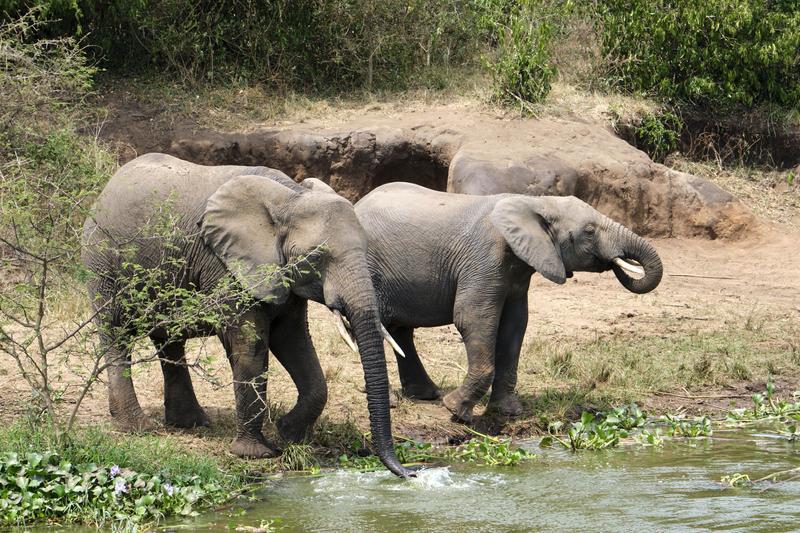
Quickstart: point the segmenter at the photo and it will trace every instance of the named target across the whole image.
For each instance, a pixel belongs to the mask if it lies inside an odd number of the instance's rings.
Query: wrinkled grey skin
[[[237,435],[231,452],[242,457],[274,456],[277,450],[262,436],[268,348],[285,367],[298,388],[297,405],[277,423],[282,436],[291,441],[302,440],[326,404],[326,384],[307,329],[307,298],[339,311],[350,321],[363,362],[373,441],[384,464],[401,477],[410,473],[396,459],[392,445],[387,374],[376,299],[366,265],[366,238],[350,203],[318,180],[307,180],[299,186],[281,172],[263,167],[226,166],[210,167],[195,165],[167,155],[149,153],[126,164],[112,178],[96,202],[95,215],[85,223],[83,260],[96,275],[90,283],[90,295],[96,307],[114,295],[114,279],[131,275],[123,269],[120,246],[134,245],[135,257],[126,261],[153,268],[163,264],[163,255],[185,258],[185,268],[167,274],[185,288],[207,293],[231,271],[260,303],[217,331],[207,327],[183,332],[180,338],[167,338],[164,331],[150,335],[162,358],[166,424],[185,427],[209,424],[196,398],[184,357],[184,345],[187,338],[217,334],[223,342],[232,369],[236,404]],[[110,328],[126,322],[125,310],[112,306],[99,314],[105,332],[100,339],[111,366],[108,371],[110,412],[116,421],[127,430],[149,425],[138,402],[129,371],[130,355]],[[295,273],[289,289],[280,283],[264,283],[262,265],[285,265],[325,245],[314,261],[319,272]],[[159,239],[152,239],[158,209],[166,205],[177,218],[176,225],[185,237],[172,244],[176,249],[167,249]]]
[[[468,356],[468,374],[460,387],[443,398],[444,405],[460,420],[471,421],[474,404],[491,388],[489,408],[509,416],[520,414],[523,407],[515,394],[518,360],[528,318],[528,289],[532,274],[537,271],[550,281],[561,284],[576,271],[603,272],[613,268],[620,282],[631,292],[644,293],[656,288],[662,276],[662,264],[654,248],[646,241],[574,197],[535,197],[512,194],[481,196],[437,192],[414,184],[397,182],[376,188],[356,204],[356,213],[369,239],[368,263],[384,323],[405,354],[405,359],[396,354],[404,395],[419,399],[437,399],[441,394],[424,369],[413,344],[414,328],[455,324],[463,338]],[[616,257],[638,261],[646,271],[644,277],[635,280],[611,262]]]

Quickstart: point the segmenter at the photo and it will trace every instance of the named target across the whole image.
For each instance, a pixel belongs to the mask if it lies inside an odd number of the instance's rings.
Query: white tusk
[[[645,270],[640,266],[626,261],[619,257],[613,259],[613,263],[615,264],[627,272],[633,274],[640,276],[645,276]]]
[[[383,324],[381,324],[381,332],[384,338],[388,341],[391,346],[401,357],[405,358],[405,354],[402,350],[397,343],[389,333]]]
[[[343,340],[347,343],[351,350],[357,354],[359,353],[358,348],[354,341],[350,335],[344,323],[343,318],[341,314],[337,309],[333,311],[334,316],[334,320],[338,331]]]

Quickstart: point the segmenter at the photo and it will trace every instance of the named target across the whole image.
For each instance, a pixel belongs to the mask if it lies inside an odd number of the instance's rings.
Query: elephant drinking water
[[[187,294],[212,292],[225,278],[244,288],[256,303],[215,324],[197,325],[177,332],[155,326],[148,334],[160,352],[164,381],[165,417],[167,424],[182,426],[204,425],[209,421],[196,399],[184,358],[184,344],[188,338],[218,334],[224,346],[233,372],[237,433],[231,452],[244,457],[274,456],[275,448],[262,434],[268,350],[284,365],[298,388],[297,405],[277,423],[280,433],[289,440],[301,439],[320,414],[326,402],[326,385],[307,328],[307,299],[314,300],[348,318],[354,332],[364,370],[373,442],[384,465],[401,477],[410,474],[395,457],[390,424],[388,383],[383,342],[384,335],[366,261],[367,240],[349,201],[328,190],[314,190],[314,179],[300,186],[279,171],[261,167],[227,166],[200,166],[162,154],[146,154],[124,165],[112,178],[97,200],[94,215],[85,223],[83,260],[93,275],[88,287],[101,325],[101,346],[107,355],[110,412],[123,428],[135,429],[149,424],[137,400],[130,374],[130,332],[125,330],[131,316],[141,315],[138,321],[158,320],[158,309],[140,297],[133,306],[118,289],[144,270],[157,268]],[[293,269],[289,279],[263,276],[263,267],[284,266],[313,254],[314,268]],[[180,231],[180,237],[165,240],[158,235],[159,223],[153,224],[168,205],[168,228]]]

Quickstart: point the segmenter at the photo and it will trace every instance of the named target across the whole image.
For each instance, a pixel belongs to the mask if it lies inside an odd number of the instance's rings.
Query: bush
[[[363,2],[359,0],[110,0],[0,0],[0,9],[16,14],[32,4],[42,4],[43,16],[50,20],[45,33],[85,37],[97,58],[107,67],[124,71],[164,69],[178,73],[188,82],[229,80],[233,78],[324,91],[358,88],[405,88],[418,75],[432,68],[447,69],[470,62],[477,57],[484,35],[475,31],[482,0],[385,0],[378,2]]]
[[[662,113],[649,113],[643,116],[640,123],[634,130],[634,143],[636,147],[644,151],[655,161],[663,162],[665,157],[678,149],[681,131],[683,130],[684,124],[681,118],[672,112],[664,112]]]
[[[603,0],[599,3],[598,14],[602,37],[602,52],[611,62],[613,69],[608,75],[618,79],[623,87],[670,98],[685,99],[695,103],[711,103],[719,105],[740,104],[748,105],[769,102],[791,107],[800,104],[800,6],[796,0]]]
[[[551,61],[551,39],[554,29],[546,18],[538,19],[531,12],[523,11],[510,15],[507,27],[501,29],[499,49],[496,61],[491,66],[496,97],[501,101],[511,105],[526,102],[534,103],[542,101],[550,91],[552,79],[557,72]]]

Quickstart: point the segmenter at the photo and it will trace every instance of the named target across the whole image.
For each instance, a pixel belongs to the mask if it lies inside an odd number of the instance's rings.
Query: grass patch
[[[521,358],[521,379],[531,375],[548,378],[545,385],[580,382],[585,389],[603,388],[606,392],[621,390],[619,400],[634,399],[629,397],[684,387],[693,388],[712,385],[725,386],[737,381],[766,378],[771,374],[791,373],[797,371],[791,343],[778,340],[796,338],[796,332],[781,319],[772,321],[766,321],[759,327],[744,328],[733,325],[714,331],[694,331],[644,337],[637,334],[618,333],[612,336],[583,341],[579,340],[539,341],[530,344]]]

